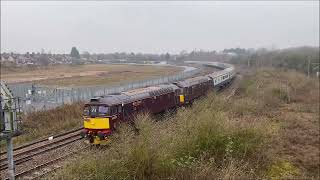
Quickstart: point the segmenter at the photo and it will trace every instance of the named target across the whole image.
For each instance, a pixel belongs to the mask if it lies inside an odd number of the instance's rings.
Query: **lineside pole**
[[[7,152],[8,168],[8,176],[10,180],[15,180],[15,169],[13,157],[13,151],[12,136],[10,135],[6,138],[7,148]]]
[[[308,77],[310,77],[310,57],[308,57]]]

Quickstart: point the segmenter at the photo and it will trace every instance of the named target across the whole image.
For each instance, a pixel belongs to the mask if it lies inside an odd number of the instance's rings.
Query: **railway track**
[[[44,142],[48,141],[48,138],[45,138],[38,140],[22,145],[17,147],[13,149],[14,152],[22,149],[25,149],[34,145]],[[52,136],[54,140],[55,139],[66,135],[80,130],[84,128],[81,128],[83,127],[72,130],[68,131]],[[6,152],[1,152],[0,155],[0,157],[6,154]]]
[[[57,161],[77,152],[83,147],[77,148],[73,151],[68,150],[62,150],[70,145],[74,144],[81,139],[80,134],[82,128],[78,128],[70,131],[53,136],[52,140],[48,140],[48,138],[32,142],[16,148],[14,150],[14,162],[16,166],[16,177],[23,177],[30,172],[37,170],[40,170],[47,165],[50,165]],[[7,167],[7,158],[3,156],[7,153],[3,152],[0,157],[0,165],[1,179],[7,179],[3,175]],[[53,156],[57,156],[55,152],[61,150],[63,151],[57,155],[64,154],[58,157]],[[50,161],[43,161],[50,158]],[[73,152],[71,153],[65,154],[65,152]],[[52,156],[49,154],[53,154]]]
[[[66,158],[68,158],[77,153],[90,147],[91,146],[84,146],[86,147],[68,153],[58,157],[50,160],[38,165],[24,171],[17,174],[16,175],[15,177],[21,179],[21,178],[26,179],[32,180],[35,179],[39,179],[46,175],[55,171],[63,167],[62,165],[56,164],[60,161]]]
[[[232,83],[228,86],[225,88],[224,89],[221,93],[223,96],[224,94],[225,99],[228,101],[234,96],[239,87],[240,83],[242,79],[242,75],[238,74],[237,74],[234,79]]]

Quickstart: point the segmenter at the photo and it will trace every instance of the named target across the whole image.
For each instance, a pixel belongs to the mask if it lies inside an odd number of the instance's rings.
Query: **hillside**
[[[75,158],[67,162],[67,166],[49,178],[56,179],[203,179],[210,177],[225,179],[235,178],[239,179],[258,178],[268,178],[272,179],[287,178],[319,178],[318,170],[320,166],[319,159],[319,83],[317,79],[308,79],[305,75],[291,71],[281,71],[270,69],[260,69],[253,73],[245,74],[235,95],[228,100],[224,95],[211,93],[206,97],[194,103],[192,107],[181,108],[175,113],[168,113],[160,117],[154,117],[147,115],[140,115],[137,119],[138,135],[130,127],[123,125],[119,132],[113,135],[111,145],[106,148],[93,148],[81,153]]]

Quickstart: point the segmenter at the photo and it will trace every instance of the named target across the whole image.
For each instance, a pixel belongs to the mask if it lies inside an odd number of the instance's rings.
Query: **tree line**
[[[254,51],[243,53],[240,54],[231,58],[230,62],[234,64],[244,65],[250,67],[271,67],[287,69],[293,69],[302,72],[307,73],[314,74],[319,71],[319,47],[298,47],[296,48],[291,48],[279,50],[270,50],[262,49]]]

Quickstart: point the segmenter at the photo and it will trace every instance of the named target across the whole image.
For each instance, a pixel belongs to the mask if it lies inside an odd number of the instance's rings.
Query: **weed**
[[[319,91],[317,82],[309,81],[305,76],[289,71],[284,72],[267,69],[263,69],[250,76],[242,83],[240,92],[232,100],[233,104],[213,93],[198,101],[194,102],[192,107],[185,107],[178,109],[176,113],[171,113],[164,116],[162,121],[156,121],[147,114],[141,115],[136,118],[136,125],[139,130],[138,134],[129,126],[123,124],[118,132],[111,137],[112,143],[109,149],[103,151],[92,150],[87,153],[85,158],[80,158],[75,165],[71,163],[60,172],[56,173],[54,179],[171,179],[237,179],[286,178],[317,178],[315,171],[319,166],[318,149],[319,141],[318,122],[319,102],[313,98],[318,97],[315,92]],[[309,89],[303,88],[307,82]],[[277,161],[279,156],[284,161]],[[315,97],[308,97],[309,93]]]
[[[271,166],[267,173],[267,177],[271,179],[287,179],[292,178],[301,174],[301,173],[298,168],[297,168],[290,163],[290,162],[281,160],[283,161],[281,161],[277,162]]]
[[[104,152],[99,152],[99,155],[93,155],[80,162],[81,166],[70,166],[64,170],[63,176],[67,175],[67,178],[76,179],[88,176],[81,176],[88,170],[92,171],[96,168],[100,170],[95,174],[90,176],[91,179],[104,179],[101,177],[107,177],[111,179],[125,178],[134,179],[160,179],[170,177],[176,179],[193,179],[197,177],[197,174],[185,176],[188,171],[198,171],[196,167],[209,160],[213,169],[219,169],[232,160],[240,161],[246,158],[250,158],[261,146],[263,141],[263,135],[250,127],[237,129],[227,123],[230,123],[224,113],[209,110],[202,107],[208,107],[212,106],[211,102],[214,101],[215,95],[209,95],[208,100],[203,100],[200,102],[195,102],[193,108],[185,108],[179,109],[175,115],[164,121],[155,121],[148,115],[139,115],[136,119],[136,125],[139,130],[138,135],[132,137],[132,130],[126,126],[122,127],[118,135],[112,136],[113,142],[110,148]],[[123,140],[122,136],[133,138]],[[83,166],[90,167],[80,171]],[[73,171],[81,174],[70,173]]]
[[[22,128],[23,134],[15,138],[14,139],[15,144],[20,144],[46,136],[55,134],[72,129],[74,129],[82,126],[82,113],[83,103],[80,102],[75,104],[66,104],[50,110],[41,111],[35,112],[22,116]]]

